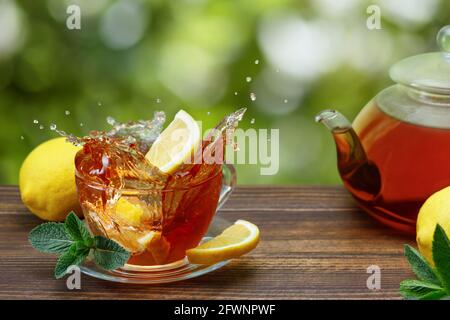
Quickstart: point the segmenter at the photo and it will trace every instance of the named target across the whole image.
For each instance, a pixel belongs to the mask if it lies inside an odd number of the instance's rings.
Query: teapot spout
[[[381,178],[380,173],[377,167],[373,162],[369,160],[358,136],[347,118],[337,111],[328,109],[321,112],[316,116],[315,120],[325,125],[331,132],[335,141],[337,151],[338,169],[344,184],[351,193],[357,198],[364,201],[373,201],[379,194],[381,190]]]

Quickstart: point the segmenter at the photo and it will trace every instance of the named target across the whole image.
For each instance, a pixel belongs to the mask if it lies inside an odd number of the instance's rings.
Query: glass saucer
[[[229,262],[229,260],[219,262],[212,265],[199,265],[190,263],[186,257],[185,259],[164,265],[150,266],[140,266],[127,264],[123,267],[112,271],[108,271],[99,267],[90,260],[86,260],[80,267],[81,271],[85,274],[99,279],[116,282],[140,284],[157,284],[175,282],[200,276],[221,268]],[[215,217],[212,222],[205,237],[201,241],[204,242],[219,234],[231,224],[223,218]]]

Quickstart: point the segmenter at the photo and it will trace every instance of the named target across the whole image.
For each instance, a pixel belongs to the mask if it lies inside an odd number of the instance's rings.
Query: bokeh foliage
[[[351,119],[381,89],[392,84],[388,74],[389,66],[399,59],[417,53],[436,50],[434,38],[439,28],[450,22],[449,1],[429,0],[376,1],[339,0],[263,0],[181,0],[177,1],[99,0],[66,0],[28,1],[0,0],[0,184],[17,184],[20,163],[32,148],[55,135],[47,128],[52,121],[60,128],[78,135],[106,127],[105,119],[108,114],[120,120],[149,118],[155,110],[164,109],[170,119],[178,109],[183,108],[210,127],[224,115],[242,106],[249,108],[241,128],[278,128],[280,132],[280,169],[277,175],[261,176],[256,165],[238,165],[239,183],[259,184],[338,183],[333,141],[325,129],[313,122],[314,115],[322,109],[332,107],[340,110]],[[82,13],[81,30],[68,30],[66,26],[66,7],[71,4],[79,4]],[[366,26],[367,8],[371,4],[380,5],[383,29],[369,31]],[[251,92],[256,94],[255,102],[248,97]]]

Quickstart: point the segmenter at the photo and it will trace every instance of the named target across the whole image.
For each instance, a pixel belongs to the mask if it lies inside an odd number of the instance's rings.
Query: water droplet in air
[[[82,123],[80,123],[80,127],[83,127],[85,125]]]
[[[113,117],[109,116],[106,118],[107,123],[113,126],[116,124],[116,121]]]
[[[257,59],[253,62],[257,65],[259,64],[259,60]]]
[[[252,80],[253,79],[249,76],[246,77],[246,82],[251,82]]]
[[[45,128],[43,127],[45,126],[41,125],[40,124],[39,129],[43,130]]]
[[[209,111],[208,110],[207,115],[210,115],[212,113]]]
[[[250,122],[252,124],[256,123],[255,122],[255,119],[253,117]]]
[[[234,92],[234,95],[237,96],[238,94],[238,92]]]
[[[256,94],[252,92],[251,94],[250,92],[250,99],[253,101],[257,100],[256,99]]]
[[[284,99],[284,103],[288,103],[288,99]]]
[[[66,110],[65,113],[65,115],[70,115],[70,111],[68,110]]]
[[[22,140],[24,140],[24,136],[23,135],[19,138]]]
[[[159,98],[157,98],[156,101],[156,103],[159,103],[157,104],[161,103],[161,99]]]
[[[35,124],[38,124],[39,122],[39,121],[35,119],[36,120],[33,120],[34,125]]]
[[[97,103],[98,106],[102,106],[102,103],[100,102]]]
[[[53,131],[56,130],[57,127],[56,124],[52,124],[54,123],[50,124],[49,128],[51,128],[49,129]]]

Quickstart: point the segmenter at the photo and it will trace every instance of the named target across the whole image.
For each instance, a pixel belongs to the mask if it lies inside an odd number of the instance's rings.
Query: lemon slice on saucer
[[[221,234],[210,240],[186,252],[188,258],[191,263],[198,264],[205,264],[210,265],[221,261],[239,257],[244,254],[248,253],[256,247],[259,241],[260,232],[257,226],[245,220],[237,220],[233,225],[224,230]]]
[[[183,110],[181,110],[176,114],[174,119],[162,133],[158,137],[146,155],[146,157],[151,164],[155,166],[164,173],[173,173],[183,162],[191,157],[200,145],[200,129],[198,124],[188,113]]]

